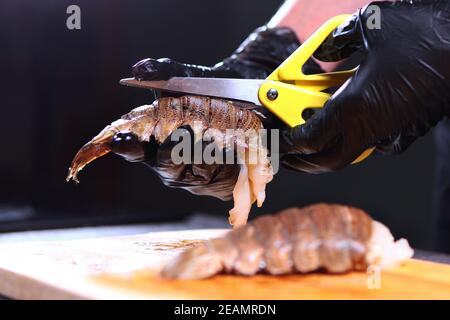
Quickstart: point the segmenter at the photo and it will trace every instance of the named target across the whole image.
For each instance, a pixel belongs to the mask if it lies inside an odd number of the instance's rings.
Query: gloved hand
[[[345,168],[367,148],[374,147],[381,153],[393,154],[402,152],[416,139],[424,134],[450,113],[450,17],[450,1],[411,1],[406,2],[374,2],[370,4],[380,7],[381,29],[371,28],[376,25],[373,14],[367,7],[357,12],[345,23],[335,30],[315,53],[315,57],[324,61],[336,61],[345,58],[357,51],[364,53],[364,59],[355,75],[338,90],[324,108],[318,111],[303,125],[282,132],[285,153],[280,162],[291,169],[312,173],[319,173]]]
[[[143,163],[148,166],[156,172],[164,184],[170,187],[182,188],[199,195],[211,195],[223,200],[228,200],[232,195],[232,191],[239,172],[239,167],[234,165],[212,164],[213,165],[199,164],[193,164],[195,159],[191,158],[190,164],[174,164],[171,159],[171,154],[172,148],[179,142],[173,141],[168,137],[161,145],[152,137],[149,142],[141,142],[135,134],[131,132],[123,132],[116,135],[110,145],[112,152],[122,157],[129,162],[138,162]],[[180,128],[185,130],[184,134],[190,134],[192,143],[194,134],[189,126],[185,126]],[[199,141],[204,149],[210,143],[215,142]],[[194,145],[192,145],[192,150],[194,150]]]
[[[269,29],[264,26],[255,30],[232,55],[214,66],[210,67],[178,63],[170,59],[146,59],[139,62],[132,68],[133,75],[140,80],[158,80],[167,79],[174,76],[195,77],[257,78],[265,78],[298,47],[300,43],[294,32],[287,28],[277,28]],[[166,186],[182,188],[196,194],[214,196],[226,201],[232,197],[232,192],[240,170],[239,165],[225,164],[206,165],[202,164],[185,164],[175,165],[171,160],[171,151],[176,142],[172,142],[170,135],[165,142],[159,145],[155,141],[137,146],[134,137],[122,137],[120,141],[114,144],[113,152],[122,156],[129,161],[136,161],[145,163],[157,173]],[[311,60],[304,67],[304,73],[315,73],[322,72],[319,66]],[[131,149],[132,157],[128,154]]]
[[[172,77],[198,77],[221,78],[243,78],[264,79],[288,57],[300,44],[296,35],[290,28],[269,28],[262,26],[251,33],[231,56],[213,66],[203,66],[179,63],[168,58],[164,58],[156,60],[149,58],[140,61],[132,67],[132,72],[135,78],[139,80],[166,80]],[[321,72],[320,67],[311,60],[305,66],[304,73],[316,73]]]

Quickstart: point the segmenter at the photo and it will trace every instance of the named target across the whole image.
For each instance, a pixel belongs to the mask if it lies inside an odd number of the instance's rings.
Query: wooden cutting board
[[[0,244],[0,294],[17,299],[193,299],[450,299],[450,266],[446,265],[416,260],[409,260],[402,266],[379,273],[373,269],[369,273],[357,272],[342,275],[315,274],[280,276],[259,275],[254,277],[222,275],[206,280],[196,281],[169,281],[158,278],[157,274],[164,262],[186,248],[200,241],[223,234],[227,230],[209,229],[205,230],[162,232],[133,236],[53,242],[33,242]]]

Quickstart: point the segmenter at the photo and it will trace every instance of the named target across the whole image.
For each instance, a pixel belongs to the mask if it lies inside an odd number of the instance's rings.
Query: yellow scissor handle
[[[288,125],[292,127],[305,123],[304,114],[304,110],[312,108],[322,108],[332,95],[321,91],[326,89],[341,85],[350,77],[353,75],[356,69],[344,71],[309,75],[305,75],[302,70],[303,66],[325,40],[333,31],[350,17],[350,15],[341,15],[330,19],[324,24],[307,40],[294,52],[275,70],[269,75],[264,83],[260,87],[258,94],[259,99],[261,103]],[[356,163],[365,159],[374,149],[368,149],[352,163]]]

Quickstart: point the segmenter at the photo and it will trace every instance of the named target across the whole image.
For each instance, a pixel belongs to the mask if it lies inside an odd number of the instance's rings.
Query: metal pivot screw
[[[278,96],[278,91],[275,89],[272,88],[268,90],[266,95],[269,100],[275,100]]]

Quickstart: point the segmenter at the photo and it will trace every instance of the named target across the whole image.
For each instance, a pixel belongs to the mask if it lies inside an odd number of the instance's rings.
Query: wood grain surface
[[[247,277],[232,275],[220,275],[207,280],[193,281],[171,281],[158,278],[158,272],[166,261],[186,248],[200,241],[223,234],[227,230],[217,229],[159,232],[142,235],[56,242],[31,242],[0,244],[0,294],[16,299],[450,299],[450,266],[446,265],[416,260],[409,260],[403,265],[390,270],[371,270],[367,273],[357,272],[340,275],[330,275],[318,273],[303,275],[276,276],[262,275]]]

